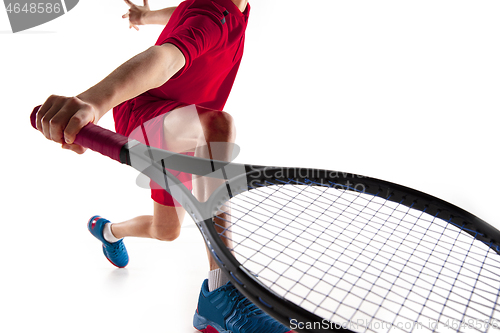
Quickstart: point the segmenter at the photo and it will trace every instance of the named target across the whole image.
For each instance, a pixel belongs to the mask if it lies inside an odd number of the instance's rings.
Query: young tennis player
[[[62,144],[63,148],[83,153],[86,149],[73,143],[79,130],[89,122],[96,123],[108,110],[113,109],[116,131],[123,135],[132,137],[152,146],[208,158],[227,159],[228,149],[215,152],[209,148],[212,142],[234,142],[235,132],[232,118],[222,110],[231,90],[242,58],[246,28],[250,10],[247,0],[188,0],[175,7],[151,11],[146,0],[143,6],[138,6],[126,0],[130,10],[123,17],[129,19],[130,26],[138,30],[138,24],[161,24],[166,25],[155,45],[127,61],[99,83],[75,97],[50,96],[37,113],[37,128],[49,139]],[[207,280],[203,282],[194,319],[194,327],[202,332],[265,333],[282,333],[291,331],[261,311],[236,290],[218,267],[213,258],[209,254],[210,270]],[[166,191],[152,184],[152,198],[154,202],[154,215],[142,216],[120,223],[111,223],[103,217],[93,216],[88,223],[89,231],[101,241],[106,258],[117,267],[125,267],[128,263],[128,255],[123,242],[123,237],[144,237],[173,242],[179,235],[185,211]],[[206,200],[209,195],[210,181],[202,177],[193,179],[193,191],[198,200]],[[187,184],[191,182],[189,175],[179,173],[177,177]]]

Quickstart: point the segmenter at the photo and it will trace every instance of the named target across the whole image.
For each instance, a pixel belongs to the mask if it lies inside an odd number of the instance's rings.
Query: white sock
[[[103,228],[103,235],[104,239],[110,243],[114,243],[120,240],[114,236],[111,230],[111,224],[113,223],[106,223]]]
[[[208,276],[208,287],[210,292],[226,284],[229,280],[226,275],[227,274],[224,274],[220,268],[213,270],[209,271]]]

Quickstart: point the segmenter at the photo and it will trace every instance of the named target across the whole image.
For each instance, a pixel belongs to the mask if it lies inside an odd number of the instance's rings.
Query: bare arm
[[[135,56],[120,66],[99,83],[75,97],[50,96],[40,109],[37,115],[37,128],[49,139],[62,144],[66,148],[82,153],[84,149],[79,146],[72,145],[77,133],[89,122],[97,123],[100,118],[113,107],[146,91],[161,86],[166,82],[185,65],[185,58],[178,48],[169,43],[159,46],[154,46]]]
[[[183,55],[178,48],[171,44],[166,44],[159,46],[154,46],[135,56],[120,66],[104,79],[100,82],[86,91],[76,97],[91,103],[97,108],[100,118],[111,108],[148,90],[161,86],[184,66],[185,60]]]
[[[177,7],[170,7],[159,10],[147,12],[144,18],[144,24],[153,24],[166,25],[169,21],[170,18]]]
[[[166,25],[169,21],[176,7],[172,7],[161,9],[162,10],[151,11],[149,7],[148,0],[144,0],[144,6],[138,6],[133,3],[129,0],[124,0],[130,8],[128,12],[121,17],[125,18],[129,18],[129,25],[131,29],[133,27],[137,30],[139,30],[137,26],[140,25],[153,24]]]

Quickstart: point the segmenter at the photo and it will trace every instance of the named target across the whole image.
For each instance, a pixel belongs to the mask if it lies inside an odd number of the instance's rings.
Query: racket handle
[[[98,152],[119,162],[128,164],[127,151],[125,146],[129,141],[127,137],[113,132],[91,123],[90,123],[83,127],[77,135],[74,143],[97,152]],[[36,130],[36,115],[41,106],[36,106],[31,114],[31,124]]]

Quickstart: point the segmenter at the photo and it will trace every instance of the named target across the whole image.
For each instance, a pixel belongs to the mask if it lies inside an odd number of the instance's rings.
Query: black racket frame
[[[240,292],[263,310],[288,327],[293,326],[294,331],[302,333],[331,332],[343,333],[352,331],[335,323],[331,323],[276,294],[266,287],[241,265],[226,247],[217,231],[213,220],[219,208],[235,195],[259,187],[276,185],[276,181],[292,183],[297,185],[310,184],[314,186],[334,186],[341,189],[356,191],[376,196],[437,217],[468,233],[500,255],[500,231],[474,215],[452,204],[417,190],[375,178],[335,171],[314,169],[282,167],[271,167],[241,164],[209,160],[181,155],[146,146],[132,140],[123,147],[120,156],[121,162],[132,166],[137,169],[167,190],[186,210],[191,215],[203,236],[204,240],[212,255],[233,284]],[[210,218],[200,218],[200,216],[207,216],[207,212],[201,212],[200,208],[192,204],[192,195],[165,167],[198,175],[211,175],[226,180],[226,186],[219,187],[211,196],[204,206],[213,207]],[[230,172],[213,173],[220,169]],[[234,178],[228,179],[226,174],[232,174]]]
[[[276,181],[290,182],[300,185],[307,183],[316,186],[335,186],[339,188],[358,192],[361,187],[365,193],[379,197],[421,211],[449,222],[457,228],[462,229],[500,254],[500,231],[474,215],[452,204],[430,195],[407,187],[377,179],[358,175],[326,170],[295,168],[269,167],[245,165],[247,182],[252,185],[248,187],[249,192],[254,188],[276,184]],[[301,333],[332,332],[343,333],[352,331],[338,324],[328,322],[324,319],[283,298],[269,290],[256,279],[236,259],[225,246],[216,230],[212,219],[207,219],[198,225],[212,254],[221,268],[240,292],[265,311],[284,324],[290,327],[293,319],[294,330]],[[230,199],[226,191],[221,190],[214,193],[212,200],[222,203]],[[306,177],[311,174],[315,177]]]

